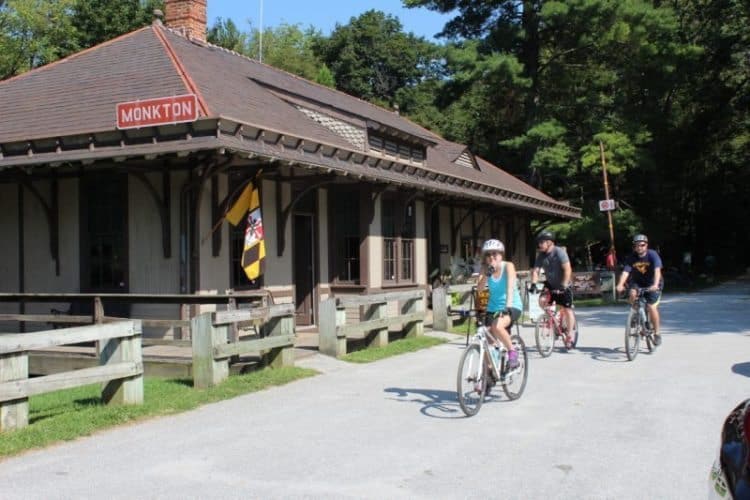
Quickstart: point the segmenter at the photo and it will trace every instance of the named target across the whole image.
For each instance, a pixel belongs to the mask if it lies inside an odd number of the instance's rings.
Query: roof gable
[[[159,38],[152,27],[146,27],[51,64],[23,74],[0,83],[0,108],[2,115],[0,122],[0,143],[94,132],[114,129],[116,121],[116,103],[191,93]]]

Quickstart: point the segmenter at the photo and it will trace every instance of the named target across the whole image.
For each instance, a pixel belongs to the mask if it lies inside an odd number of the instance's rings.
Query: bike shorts
[[[647,304],[652,305],[658,305],[661,297],[662,291],[661,287],[656,291],[644,291],[644,297]],[[635,284],[631,284],[630,289],[635,289],[636,291],[647,287],[641,287]]]
[[[573,295],[572,288],[570,287],[562,289],[553,289],[546,285],[545,285],[550,291],[552,301],[559,305],[563,307],[568,308],[572,307],[573,303]]]
[[[484,318],[484,325],[488,327],[492,325],[498,318],[500,314],[500,311],[496,312],[487,312]],[[511,321],[508,328],[512,327],[515,323],[521,316],[521,310],[514,308],[509,309]]]

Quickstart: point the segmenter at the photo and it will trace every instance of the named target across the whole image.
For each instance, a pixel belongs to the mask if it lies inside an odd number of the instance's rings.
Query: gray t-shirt
[[[557,289],[562,288],[562,282],[564,274],[562,269],[562,265],[569,262],[569,258],[565,250],[560,247],[555,246],[551,252],[547,253],[539,253],[536,258],[534,267],[544,269],[546,280],[552,289]]]

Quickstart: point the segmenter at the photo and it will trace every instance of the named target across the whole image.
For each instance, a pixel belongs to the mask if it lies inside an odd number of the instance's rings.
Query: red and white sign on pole
[[[599,210],[602,211],[612,211],[616,209],[616,207],[615,200],[609,199],[607,200],[600,200],[599,203]]]
[[[179,123],[196,121],[198,115],[197,104],[197,97],[193,94],[119,103],[116,107],[118,129],[123,129]]]

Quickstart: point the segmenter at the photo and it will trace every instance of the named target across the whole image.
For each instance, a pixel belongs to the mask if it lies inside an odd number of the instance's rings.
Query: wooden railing
[[[225,311],[201,314],[191,320],[193,360],[193,372],[194,388],[204,388],[216,385],[227,378],[229,374],[229,358],[245,353],[261,351],[263,364],[271,366],[292,366],[294,362],[293,344],[295,335],[294,318],[295,304],[279,304],[252,309]],[[261,322],[260,338],[247,340],[233,339],[230,334],[231,326],[245,322]]]
[[[34,395],[101,382],[106,382],[102,390],[102,401],[108,404],[143,404],[143,371],[141,341],[141,323],[137,321],[124,321],[115,323],[19,334],[7,334],[0,336],[0,432],[28,426],[28,398]],[[92,341],[99,342],[100,366],[28,379],[28,352],[35,349],[43,349],[48,347]]]
[[[424,290],[414,290],[412,291],[388,292],[375,294],[334,297],[322,301],[319,308],[319,353],[339,357],[347,353],[347,338],[363,337],[368,347],[378,347],[387,345],[389,338],[389,327],[398,324],[404,325],[403,334],[408,337],[423,335],[425,313]],[[346,307],[364,307],[363,321],[346,325]],[[400,302],[399,316],[388,317],[388,302]]]
[[[105,314],[108,304],[117,303],[123,304],[180,305],[184,310],[189,305],[202,304],[221,305],[226,304],[227,310],[235,310],[242,303],[265,306],[273,301],[268,290],[254,290],[237,293],[217,294],[108,294],[86,293],[0,293],[0,302],[17,303],[23,306],[28,303],[55,303],[70,304],[70,310],[56,313],[42,314],[0,314],[0,321],[18,321],[21,325],[21,331],[25,330],[24,323],[43,323],[69,325],[93,324],[132,319],[139,319],[143,327],[150,327],[179,329],[181,339],[161,339],[143,338],[143,345],[157,345],[161,344],[189,346],[190,312],[181,310],[181,319],[125,318]],[[72,304],[77,304],[77,309],[86,309],[91,314],[70,314],[74,309]],[[236,338],[236,330],[232,333]]]

